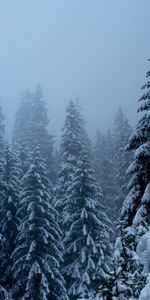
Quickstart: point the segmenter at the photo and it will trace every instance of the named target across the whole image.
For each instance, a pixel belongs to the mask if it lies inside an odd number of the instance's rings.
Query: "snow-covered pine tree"
[[[81,149],[81,141],[83,138],[83,120],[80,114],[80,112],[78,106],[72,101],[71,100],[66,110],[66,118],[63,129],[62,130],[63,132],[60,153],[61,151],[61,161],[59,169],[58,177],[58,181],[55,190],[55,206],[59,212],[63,220],[63,224],[67,226],[67,221],[69,217],[69,215],[64,216],[64,214],[62,217],[62,212],[65,205],[66,205],[67,195],[67,191],[71,184],[74,176],[74,174],[78,164],[78,159],[79,153]],[[66,218],[66,222],[64,222],[64,221],[65,216]]]
[[[35,93],[33,95],[32,104],[31,117],[32,117],[30,125],[30,136],[31,140],[30,144],[32,145],[32,151],[38,145],[41,155],[45,160],[47,166],[48,174],[49,179],[53,182],[55,181],[55,171],[53,167],[53,158],[54,142],[54,138],[48,131],[49,120],[47,111],[46,102],[43,95],[43,91],[40,85],[37,85]]]
[[[47,114],[46,104],[43,98],[43,93],[41,87],[38,85],[34,94],[29,91],[26,91],[23,96],[17,113],[13,135],[13,149],[17,150],[20,154],[20,158],[22,163],[23,169],[25,172],[28,167],[28,162],[30,159],[30,153],[38,146],[40,150],[42,157],[44,157],[47,165],[49,178],[53,181],[55,177],[54,171],[52,167],[53,163],[53,145],[54,143],[52,135],[49,134],[47,129],[49,121]]]
[[[100,186],[103,192],[104,194],[105,192],[105,148],[106,146],[105,135],[103,134],[98,130],[97,130],[93,152],[94,152],[94,167],[96,179]]]
[[[71,300],[75,300],[79,298],[87,298],[94,295],[94,291],[96,293],[96,279],[102,280],[110,270],[111,262],[111,250],[112,250],[109,237],[109,233],[111,232],[110,226],[110,222],[104,212],[101,203],[101,194],[100,189],[94,178],[94,173],[92,168],[91,157],[87,144],[82,140],[82,149],[79,150],[78,155],[78,162],[71,182],[68,188],[68,195],[63,211],[64,215],[68,215],[67,227],[69,230],[65,233],[64,244],[65,249],[64,254],[64,266],[63,270],[66,281],[67,282],[68,294]]]
[[[126,147],[127,144],[132,131],[127,118],[124,113],[121,107],[120,107],[117,112],[115,116],[115,118],[113,126],[113,150],[114,154],[117,153],[118,149],[123,148],[121,147]]]
[[[29,169],[22,179],[22,186],[20,206],[16,216],[20,218],[21,226],[16,241],[16,246],[12,256],[13,260],[12,274],[14,279],[14,285],[12,289],[12,295],[15,300],[19,299],[30,300],[68,300],[68,299],[64,285],[64,280],[60,272],[60,263],[62,262],[61,245],[61,231],[56,221],[57,219],[57,213],[52,206],[52,196],[49,191],[51,190],[49,186],[50,184],[48,178],[45,164],[39,153],[37,148],[32,155],[32,161]]]
[[[124,202],[123,207],[121,214],[121,236],[117,239],[118,257],[118,265],[122,267],[126,281],[127,285],[130,289],[130,294],[127,299],[131,299],[132,296],[139,299],[139,294],[142,287],[142,283],[145,283],[141,279],[141,268],[138,267],[135,257],[135,253],[137,245],[140,240],[141,236],[146,233],[149,229],[150,223],[150,103],[149,99],[150,91],[150,72],[148,72],[147,75],[148,80],[143,87],[145,91],[143,95],[139,100],[141,104],[137,112],[142,112],[143,114],[129,140],[127,148],[130,151],[134,151],[133,161],[128,169],[128,173],[132,176],[130,181],[129,186],[130,191]]]
[[[29,166],[30,154],[31,150],[30,139],[30,125],[31,121],[32,99],[32,93],[28,90],[26,90],[22,96],[19,108],[16,114],[15,123],[13,133],[12,141],[13,151],[17,152],[19,156],[22,170],[22,176],[24,175],[27,170]]]
[[[136,247],[137,259],[138,264],[142,267],[144,280],[142,283],[141,284],[141,289],[139,300],[150,300],[150,231],[148,231],[140,238],[139,242]],[[143,283],[144,285],[144,289],[143,287]],[[145,280],[145,285],[144,282]]]
[[[113,138],[114,166],[114,170],[115,190],[116,190],[114,202],[114,216],[115,222],[117,221],[120,216],[120,212],[123,204],[123,202],[126,197],[128,193],[127,184],[128,186],[129,179],[127,175],[126,174],[128,168],[131,162],[132,154],[132,152],[130,152],[126,151],[126,147],[130,136],[132,131],[127,119],[123,112],[121,108],[119,108],[115,118],[113,132]]]
[[[102,201],[105,207],[105,211],[111,221],[114,222],[115,217],[114,206],[114,199],[116,191],[115,189],[114,178],[114,171],[113,154],[112,150],[113,146],[112,134],[110,130],[108,130],[108,131],[104,136],[100,133],[97,134],[96,137],[94,156],[94,167],[97,181],[102,189],[103,197]]]
[[[27,144],[29,148],[27,137],[29,136],[29,125],[31,121],[31,111],[32,97],[32,93],[28,90],[26,90],[22,96],[20,103],[20,105],[16,114],[15,124],[13,132],[13,147],[18,149],[19,145],[22,140],[26,141],[26,146]]]
[[[122,282],[120,279],[122,274],[120,273],[122,272],[121,268],[119,269],[116,265],[114,260],[113,265],[113,269],[109,274],[108,273],[106,278],[100,282],[99,290],[97,296],[99,300],[126,300],[126,298],[124,296],[124,292],[126,289],[126,282],[122,280]]]
[[[18,231],[18,220],[16,214],[17,209],[19,200],[20,182],[19,177],[20,177],[19,170],[19,165],[17,157],[13,154],[7,145],[4,151],[3,149],[3,156],[0,174],[1,181],[0,204],[0,232],[1,236],[0,251],[0,282],[8,291],[11,287],[12,283],[11,269],[12,263],[11,255],[14,250],[15,241]]]
[[[113,223],[115,223],[120,215],[120,211],[124,200],[127,194],[127,183],[128,179],[126,173],[128,167],[131,160],[131,153],[124,151],[131,133],[131,128],[126,117],[120,107],[116,115],[114,124],[113,133],[109,130],[106,134],[97,133],[96,138],[94,150],[94,161],[95,171],[98,182],[99,182],[103,192],[103,200],[105,204],[106,212],[109,217]],[[116,223],[113,227],[116,228]]]

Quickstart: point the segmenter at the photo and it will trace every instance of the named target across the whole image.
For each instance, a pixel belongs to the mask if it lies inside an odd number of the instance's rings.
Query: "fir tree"
[[[18,230],[17,231],[18,225],[18,220],[16,214],[17,209],[19,200],[19,190],[20,186],[18,161],[14,154],[12,154],[8,145],[3,154],[3,160],[1,168],[1,191],[0,196],[1,200],[0,205],[0,230],[1,236],[0,259],[0,281],[3,286],[4,287],[9,290],[12,284],[12,280],[11,271],[12,262],[11,255],[14,250],[14,245]]]
[[[126,117],[123,112],[121,108],[120,108],[117,113],[115,119],[113,131],[113,139],[114,163],[114,177],[116,193],[115,192],[114,206],[114,210],[115,224],[116,222],[120,216],[120,212],[123,204],[123,202],[126,197],[128,193],[128,191],[127,187],[129,179],[126,173],[131,161],[132,153],[125,150],[128,143],[129,138],[131,134],[131,128]]]
[[[42,89],[38,84],[32,100],[32,106],[31,115],[32,117],[30,125],[30,134],[32,149],[33,151],[36,146],[38,146],[41,154],[44,158],[46,162],[49,177],[53,182],[55,178],[55,173],[53,167],[53,150],[54,143],[53,136],[48,133],[49,118],[48,117],[47,112],[46,103],[43,97],[43,93]]]
[[[30,159],[30,153],[38,146],[40,150],[41,154],[45,159],[47,165],[49,178],[54,182],[55,177],[53,166],[53,144],[54,144],[52,135],[48,134],[48,129],[49,120],[47,114],[46,104],[43,98],[43,93],[41,87],[37,86],[35,93],[31,93],[30,91],[26,91],[23,96],[19,109],[16,115],[16,119],[15,124],[13,135],[13,149],[17,150],[20,154],[20,158],[23,166],[23,171],[26,171],[28,167],[28,163]]]
[[[13,299],[38,300],[68,300],[64,285],[64,280],[60,272],[60,264],[62,261],[62,255],[61,253],[62,249],[60,240],[61,238],[61,231],[56,221],[57,219],[57,214],[55,210],[52,206],[52,195],[50,194],[49,181],[47,177],[47,173],[45,163],[40,157],[39,151],[37,149],[33,154],[32,162],[29,169],[22,179],[22,188],[20,206],[17,215],[20,219],[21,225],[16,241],[16,246],[12,256],[13,260],[12,274],[14,279],[14,285],[12,291]]]
[[[71,100],[66,110],[66,114],[67,112],[65,123],[63,128],[63,132],[60,153],[61,151],[61,161],[59,169],[58,178],[58,182],[55,189],[55,206],[57,209],[61,214],[61,218],[63,219],[63,224],[67,226],[67,222],[69,215],[63,216],[62,215],[63,208],[66,204],[65,205],[67,198],[67,191],[71,184],[74,176],[75,171],[77,167],[78,161],[78,157],[81,147],[81,141],[83,134],[83,120],[80,114],[80,112],[78,106],[72,101]],[[66,218],[66,222],[64,222],[64,221],[65,216]]]
[[[94,153],[94,163],[96,176],[99,183],[102,189],[103,195],[103,202],[105,206],[106,212],[112,222],[116,233],[116,224],[119,217],[122,206],[124,200],[127,195],[127,183],[129,179],[126,175],[127,169],[131,160],[132,153],[125,151],[126,146],[128,142],[129,137],[131,133],[131,128],[128,123],[127,119],[123,113],[122,109],[119,109],[116,115],[114,124],[113,133],[109,130],[105,135],[98,132],[96,136],[95,146]]]
[[[131,127],[129,124],[128,120],[123,111],[122,108],[119,108],[115,116],[115,118],[113,128],[113,150],[114,154],[121,148],[127,147],[126,146],[127,144],[130,136],[131,134]]]
[[[97,181],[102,189],[102,190],[104,194],[105,188],[105,154],[105,150],[106,144],[105,135],[103,134],[98,130],[97,129],[96,138],[95,136],[94,154],[94,168],[95,174]]]
[[[68,294],[71,300],[80,298],[93,296],[96,285],[97,278],[105,278],[107,272],[110,271],[111,261],[111,246],[109,238],[110,228],[110,223],[104,212],[101,203],[101,192],[94,178],[94,173],[92,168],[88,146],[82,140],[82,148],[78,154],[78,163],[71,183],[68,189],[68,194],[63,211],[64,215],[68,215],[67,226],[68,230],[65,235],[64,242],[65,249],[64,254],[64,266],[63,270],[66,281],[67,282]]]
[[[116,190],[115,191],[114,175],[114,171],[113,154],[112,150],[113,144],[112,135],[110,131],[108,131],[104,136],[100,133],[96,134],[96,138],[94,156],[94,165],[96,177],[99,184],[102,189],[103,197],[102,201],[104,205],[106,214],[107,214],[109,218],[112,222],[113,223],[115,218],[114,205],[114,201]]]
[[[141,267],[139,267],[135,259],[135,253],[137,245],[142,235],[146,233],[149,229],[150,223],[150,180],[150,112],[150,103],[149,99],[150,89],[150,83],[149,79],[150,75],[150,72],[147,73],[148,82],[142,87],[145,91],[144,95],[139,100],[141,104],[137,112],[142,112],[143,114],[129,140],[127,148],[130,151],[134,151],[133,161],[128,169],[128,173],[132,175],[129,185],[130,190],[128,195],[125,200],[121,214],[121,234],[119,238],[119,247],[118,264],[122,267],[126,281],[128,287],[131,287],[131,295],[126,299],[130,299],[132,295],[133,296],[138,299],[141,288],[142,289],[141,285],[145,283],[140,279],[142,278]]]

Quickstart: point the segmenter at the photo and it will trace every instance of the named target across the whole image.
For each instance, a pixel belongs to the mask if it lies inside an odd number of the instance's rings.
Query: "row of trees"
[[[149,270],[149,262],[145,265],[146,258],[142,256],[143,244],[147,246],[147,239],[149,231],[149,195],[150,165],[149,134],[150,130],[149,111],[150,107],[149,98],[150,81],[143,86],[147,90],[141,98],[141,105],[138,111],[145,112],[132,134],[128,121],[120,108],[116,116],[113,129],[105,134],[97,132],[94,148],[92,147],[86,131],[84,121],[77,104],[71,100],[67,108],[60,149],[57,155],[54,155],[54,138],[49,133],[47,128],[49,123],[45,102],[43,98],[42,89],[38,86],[35,92],[26,91],[22,99],[17,114],[13,133],[12,146],[6,145],[4,137],[4,116],[0,108],[0,231],[0,299],[11,300],[23,299],[28,300],[69,300],[76,300],[80,297],[92,297],[99,291],[100,299],[137,299],[144,300],[146,282]],[[118,235],[115,245],[115,256],[113,252],[113,243],[116,235]],[[128,177],[125,175],[128,168]],[[146,75],[150,76],[150,72]]]
[[[68,105],[59,154],[59,160],[54,154],[54,147],[53,136],[48,133],[48,120],[46,107],[41,88],[38,86],[34,94],[26,90],[21,101],[20,107],[17,113],[13,134],[12,147],[6,144],[4,138],[4,117],[1,109],[0,128],[0,150],[1,154],[0,167],[0,268],[1,299],[52,299],[75,300],[79,297],[91,297],[97,292],[99,281],[107,277],[112,267],[112,247],[109,236],[113,234],[112,225],[105,212],[102,202],[102,191],[96,179],[92,157],[92,149],[78,105],[72,101]],[[60,161],[58,174],[56,174],[56,161]]]
[[[112,223],[114,226],[115,236],[116,234],[116,227],[118,220],[120,216],[120,211],[124,200],[127,195],[128,191],[127,187],[129,179],[126,173],[128,167],[131,161],[132,157],[132,153],[126,151],[125,149],[132,131],[131,127],[128,122],[128,121],[121,108],[120,108],[117,113],[115,117],[113,128],[110,132],[110,130],[105,134],[103,134],[99,131],[97,131],[94,148],[94,167],[97,180],[103,192],[103,201],[105,208],[105,210]]]
[[[150,275],[149,277],[150,269],[150,191],[150,78],[150,71],[147,74],[147,81],[141,89],[145,91],[139,100],[140,105],[138,109],[138,113],[142,113],[142,116],[130,137],[126,147],[126,150],[133,154],[133,158],[127,172],[130,177],[128,188],[129,188],[128,194],[123,203],[119,225],[119,233],[115,243],[114,262],[113,272],[109,274],[109,278],[105,280],[100,286],[100,291],[101,299],[115,299],[150,300]]]
[[[44,103],[41,96],[39,98],[39,87],[35,94],[30,98],[31,112],[32,117],[26,119],[25,128],[29,130],[27,135],[23,134],[22,139],[18,124],[20,121],[20,130],[22,130],[20,117],[17,114],[16,125],[13,138],[13,152],[4,140],[4,118],[1,110],[1,140],[0,181],[0,276],[0,282],[1,286],[0,293],[0,299],[68,299],[65,286],[65,282],[61,272],[61,266],[63,259],[62,232],[58,223],[58,214],[52,205],[53,195],[53,188],[49,179],[50,175],[48,171],[48,157],[42,158],[42,150],[49,151],[46,147],[46,142],[49,143],[50,138],[45,126],[44,113]],[[29,98],[23,98],[21,105],[27,108],[22,114],[21,118],[26,116],[29,102]],[[42,134],[45,134],[45,146],[40,135],[37,135],[37,128],[38,124]],[[38,115],[40,124],[35,120],[35,124],[33,120],[34,113]],[[34,146],[28,141],[31,136]],[[36,102],[38,110],[34,110]],[[23,105],[27,102],[27,107]],[[51,155],[51,148],[49,154]]]

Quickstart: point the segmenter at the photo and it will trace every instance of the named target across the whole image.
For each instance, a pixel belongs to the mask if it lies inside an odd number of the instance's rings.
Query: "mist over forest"
[[[109,1],[97,0],[68,1],[34,0],[6,0],[0,3],[0,39],[1,43],[0,58],[0,300],[150,300],[150,59],[149,18],[150,4],[149,0],[113,0]]]

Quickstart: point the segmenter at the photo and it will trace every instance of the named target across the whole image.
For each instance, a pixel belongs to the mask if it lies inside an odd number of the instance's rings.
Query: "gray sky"
[[[82,109],[87,121],[91,136],[98,127],[103,130],[112,125],[114,115],[119,106],[122,106],[132,125],[136,122],[137,99],[139,98],[141,85],[145,82],[145,72],[149,69],[149,64],[146,59],[150,57],[150,23],[149,19],[150,5],[150,0],[27,0],[0,0],[0,97],[7,115],[7,130],[10,135],[15,112],[18,106],[20,96],[26,88],[34,89],[38,82],[43,86],[45,98],[47,99],[51,124],[51,132],[59,136],[64,119],[64,112],[69,99],[79,96]]]

